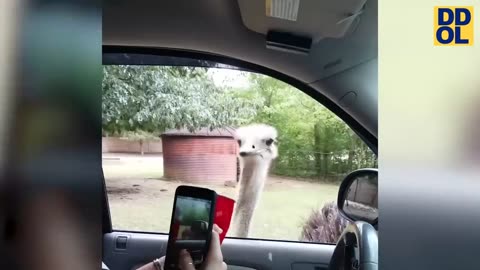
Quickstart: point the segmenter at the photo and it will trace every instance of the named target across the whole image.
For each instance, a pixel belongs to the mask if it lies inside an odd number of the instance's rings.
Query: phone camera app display
[[[174,218],[172,226],[173,233],[171,234],[174,239],[174,245],[175,253],[178,254],[183,249],[187,250],[191,256],[194,264],[200,264],[203,260],[203,254],[207,245],[208,230],[210,223],[211,201],[202,199],[182,196],[178,196],[174,213]]]

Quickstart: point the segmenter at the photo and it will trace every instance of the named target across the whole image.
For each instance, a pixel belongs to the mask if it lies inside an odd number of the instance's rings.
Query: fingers
[[[220,234],[224,231],[216,224],[214,224],[213,227],[213,231],[218,232],[216,233]]]
[[[160,258],[159,260],[160,266],[161,264],[161,269],[165,269],[165,258],[167,257],[164,256]]]
[[[193,261],[189,253],[184,249],[180,251],[179,258],[179,262],[178,264],[180,269],[183,270],[195,270],[195,268],[193,264]]]
[[[221,250],[220,240],[218,231],[214,230],[213,232],[212,230],[212,236],[209,249],[209,256],[213,256],[218,259],[219,258],[222,262],[223,260],[223,256]]]
[[[214,224],[212,232],[212,235],[210,243],[209,251],[206,258],[205,263],[207,265],[221,265],[223,262],[223,256],[221,250],[219,234],[223,232],[223,230],[215,224]]]
[[[221,251],[219,234],[220,234],[224,231],[220,227],[215,224],[214,223],[212,231],[212,235],[210,243],[209,251],[203,265],[204,269],[226,270],[227,266],[225,262],[223,262],[223,256]],[[179,260],[179,265],[180,269],[185,270],[194,270],[195,268],[191,257],[189,253],[185,250],[181,250]]]

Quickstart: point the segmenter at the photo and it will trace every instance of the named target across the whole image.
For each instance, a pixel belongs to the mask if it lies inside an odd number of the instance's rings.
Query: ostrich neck
[[[271,160],[262,160],[254,159],[252,160],[242,160],[241,163],[240,188],[239,193],[240,195],[245,194],[251,202],[255,203],[259,198],[264,185],[266,179],[268,175],[268,171],[270,166]],[[243,199],[241,195],[239,199]]]

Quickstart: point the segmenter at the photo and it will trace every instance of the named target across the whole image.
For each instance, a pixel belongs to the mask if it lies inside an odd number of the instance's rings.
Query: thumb
[[[212,232],[210,244],[209,251],[206,258],[206,262],[207,264],[212,263],[222,263],[223,261],[223,256],[221,251],[221,247],[219,235],[222,231],[219,227],[215,224],[213,229]]]
[[[193,265],[193,261],[189,253],[184,248],[182,251],[181,249],[179,256],[179,260],[178,264],[180,269],[183,270],[195,270],[195,266]]]

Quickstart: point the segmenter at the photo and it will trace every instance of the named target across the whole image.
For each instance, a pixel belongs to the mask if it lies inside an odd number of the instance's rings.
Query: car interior
[[[122,1],[106,1],[103,6],[103,64],[148,64],[149,59],[155,59],[155,64],[165,64],[169,57],[181,57],[200,60],[198,66],[212,61],[241,69],[268,75],[292,85],[309,95],[334,113],[355,131],[362,140],[377,154],[378,63],[377,58],[377,0],[347,0],[332,1],[314,0],[216,0],[194,1],[187,0],[167,1]],[[337,203],[342,214],[352,221],[336,245],[328,244],[252,239],[226,238],[222,245],[222,252],[229,269],[282,269],[303,270],[342,269],[378,269],[378,215],[372,219],[372,211],[362,217],[361,211],[351,215],[344,207],[352,207],[352,197],[348,193],[353,182],[377,176],[376,169],[366,169],[350,173],[341,184]],[[132,270],[165,255],[168,234],[127,231],[112,230],[107,194],[104,182],[103,241],[103,262],[105,268]]]

